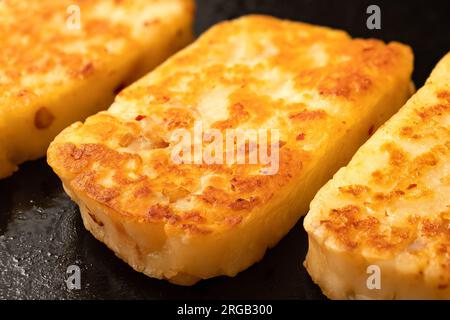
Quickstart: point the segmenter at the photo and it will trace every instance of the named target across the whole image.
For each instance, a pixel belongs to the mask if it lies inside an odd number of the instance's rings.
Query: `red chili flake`
[[[297,135],[296,139],[297,141],[301,141],[305,139],[305,134],[303,133],[299,133],[301,134]]]
[[[140,121],[146,118],[146,116],[144,115],[138,115],[135,119],[136,121]]]
[[[80,71],[81,75],[86,76],[91,74],[95,70],[94,65],[92,62],[90,62],[86,64]]]

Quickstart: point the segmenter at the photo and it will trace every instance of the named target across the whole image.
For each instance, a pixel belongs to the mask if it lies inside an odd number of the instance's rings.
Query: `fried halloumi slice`
[[[169,56],[192,40],[192,24],[194,7],[191,0],[90,0],[86,1],[60,0],[5,0],[0,3],[0,179],[12,174],[20,163],[44,156],[49,144],[60,131],[75,121],[83,120],[88,116],[109,107],[118,91],[152,69]]]
[[[344,32],[262,16],[248,16],[215,26],[189,47],[177,54],[157,69],[119,94],[109,110],[89,118],[84,124],[76,123],[62,132],[51,145],[48,152],[48,162],[61,178],[68,193],[80,206],[86,228],[135,269],[150,276],[186,286],[199,280],[220,275],[232,276],[261,259],[267,248],[275,245],[306,211],[314,194],[368,137],[371,131],[393,114],[409,98],[412,54],[409,48],[397,43],[386,44],[376,40],[353,40]],[[227,130],[242,129],[278,130],[280,141],[270,139],[270,150],[279,141],[278,170],[269,171],[264,161],[240,164],[222,160],[233,151],[234,145],[216,152],[224,163],[176,164],[172,155],[178,144],[172,135],[176,130],[184,128],[191,133],[200,120],[204,131],[214,128],[225,136]],[[193,142],[194,149],[211,147],[200,138]],[[246,159],[250,154],[250,143],[246,150]]]
[[[328,297],[336,299],[355,298],[398,299],[450,299],[450,54],[447,54],[436,67],[424,86],[408,101],[404,107],[370,138],[358,151],[347,166],[339,170],[334,177],[316,194],[304,223],[309,236],[309,249],[305,264],[311,276]]]

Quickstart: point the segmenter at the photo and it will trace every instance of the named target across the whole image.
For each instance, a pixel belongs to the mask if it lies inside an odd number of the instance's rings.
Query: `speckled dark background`
[[[19,172],[11,178],[0,181],[0,299],[219,299],[323,299],[319,289],[313,284],[305,270],[301,265],[307,249],[306,237],[300,223],[274,248],[268,251],[263,260],[234,278],[222,277],[201,282],[193,287],[178,287],[162,281],[154,280],[133,271],[102,244],[94,239],[84,228],[77,208],[64,193],[59,181],[43,160],[23,164]],[[300,0],[198,0],[196,32],[200,33],[216,22],[249,13],[261,13],[344,29],[354,36],[379,38],[389,41],[396,40],[412,45],[416,58],[414,80],[418,86],[422,85],[434,65],[450,48],[450,36],[449,1],[408,1],[404,0],[388,1]],[[371,4],[379,4],[382,12],[382,29],[373,31],[366,28],[366,7]],[[65,285],[66,267],[74,263],[81,267],[81,290],[68,291]]]

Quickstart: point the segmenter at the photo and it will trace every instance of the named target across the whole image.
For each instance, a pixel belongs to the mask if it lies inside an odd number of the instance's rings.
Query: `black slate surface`
[[[152,279],[135,272],[84,230],[77,207],[65,194],[58,179],[46,164],[45,159],[24,164],[13,177],[0,181],[0,299],[319,299],[323,299],[320,289],[314,285],[301,264],[307,251],[307,238],[300,223],[274,248],[268,251],[263,260],[234,278],[222,277],[201,282],[193,287],[179,287],[165,282]],[[416,58],[414,80],[417,86],[421,86],[434,65],[450,48],[450,25],[448,1],[389,1],[285,0],[198,0],[196,31],[200,33],[216,22],[250,13],[260,13],[344,29],[354,36],[380,38],[387,41],[398,40],[413,46]],[[368,30],[366,26],[366,9],[369,4],[379,4],[382,14],[382,30]],[[64,281],[67,277],[66,268],[73,263],[81,267],[81,290],[68,290]]]

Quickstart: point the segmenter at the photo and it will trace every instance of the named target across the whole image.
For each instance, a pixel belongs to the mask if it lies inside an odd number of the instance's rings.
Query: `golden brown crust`
[[[152,32],[151,28],[156,28],[156,24],[163,24],[157,18],[150,25],[143,15],[136,15],[145,6],[157,5],[160,0],[142,1],[85,0],[75,1],[54,1],[50,0],[32,1],[5,0],[0,5],[0,13],[3,18],[0,22],[0,35],[2,39],[2,48],[0,56],[0,93],[0,105],[7,105],[11,107],[23,104],[34,96],[41,95],[46,92],[50,85],[59,85],[72,79],[86,79],[96,74],[98,69],[104,70],[114,55],[121,54],[122,45],[139,47],[143,39],[138,36],[143,32]],[[80,30],[70,29],[67,23],[71,24],[71,11],[67,9],[76,4],[80,9]],[[193,10],[191,1],[185,0],[171,0],[184,4],[189,12]],[[138,20],[131,24],[127,19],[131,16]],[[113,19],[109,16],[114,11],[117,17]]]
[[[192,0],[80,0],[76,1],[64,0],[6,0],[0,2],[0,36],[1,40],[0,67],[0,178],[10,175],[22,162],[44,156],[50,142],[60,131],[75,121],[83,120],[88,116],[106,108],[111,104],[117,92],[162,62],[170,55],[189,43],[192,39],[191,31],[194,5]]]
[[[353,249],[363,250],[367,247],[379,250],[379,253],[394,255],[402,251],[418,238],[425,239],[432,237],[426,241],[438,241],[441,245],[450,247],[450,234],[447,219],[440,216],[446,212],[446,206],[450,207],[449,197],[441,193],[448,188],[448,183],[445,179],[446,167],[450,160],[450,131],[444,124],[450,113],[450,103],[438,97],[444,95],[433,93],[438,102],[416,107],[410,107],[409,119],[401,125],[412,122],[413,126],[403,127],[378,148],[378,152],[387,154],[388,160],[386,165],[372,171],[368,185],[344,185],[339,187],[340,197],[350,194],[346,198],[353,203],[357,202],[361,206],[349,205],[330,209],[329,217],[323,224],[327,230],[336,234],[336,238],[344,244],[350,244]],[[395,214],[397,205],[409,205],[404,201],[410,201],[411,210],[407,214],[415,217],[400,227],[394,227],[387,229],[381,222],[388,214],[380,214],[382,210]],[[421,212],[420,207],[414,209],[414,202],[420,201],[434,201],[442,207],[443,212]],[[426,140],[426,148],[419,153],[406,151],[402,144],[406,144],[409,150],[419,149],[422,143],[418,137],[433,134]],[[439,181],[439,188],[434,189],[425,181],[430,176]],[[414,133],[413,139],[409,134],[405,135],[405,128]],[[375,211],[376,213],[368,214],[367,210]]]
[[[416,270],[416,278],[424,279],[423,293],[430,288],[436,291],[429,293],[429,297],[444,297],[435,292],[446,288],[450,283],[450,215],[450,98],[450,54],[447,54],[437,66],[426,83],[391,120],[384,125],[355,155],[349,165],[338,172],[335,176],[316,196],[312,203],[310,212],[305,220],[305,227],[314,243],[318,243],[324,251],[344,251],[356,261],[361,257],[367,258],[367,265],[376,260],[379,264],[393,261],[399,270],[408,269]],[[319,276],[316,280],[327,290],[332,286],[321,282]],[[393,290],[399,290],[405,284],[396,284]],[[334,292],[333,296],[343,296],[344,292]],[[421,287],[417,287],[415,293],[418,297]],[[410,260],[406,263],[400,262],[406,257]],[[312,271],[314,266],[309,264]]]
[[[85,192],[93,199],[132,219],[152,218],[147,221],[165,221],[191,233],[203,233],[236,227],[252,214],[267,205],[276,193],[287,188],[308,172],[318,158],[313,151],[323,149],[329,136],[347,132],[354,122],[358,112],[365,113],[368,107],[379,100],[387,83],[407,82],[411,70],[412,60],[410,49],[398,43],[385,44],[376,40],[353,40],[344,32],[262,16],[250,16],[215,26],[190,47],[176,55],[156,70],[119,94],[109,111],[89,118],[83,125],[77,123],[64,131],[53,143],[48,152],[49,163],[64,180],[70,180],[74,192]],[[261,175],[262,165],[205,165],[175,164],[171,161],[170,152],[173,145],[169,138],[173,129],[184,128],[191,130],[195,120],[202,120],[206,127],[217,128],[223,132],[230,128],[274,128],[280,130],[280,171],[274,175]],[[195,228],[185,221],[189,212],[195,212]]]

